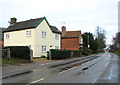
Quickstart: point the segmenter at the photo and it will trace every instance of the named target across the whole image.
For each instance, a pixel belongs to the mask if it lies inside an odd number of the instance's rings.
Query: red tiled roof
[[[62,35],[62,37],[70,37],[75,36],[80,37],[81,35],[81,31],[66,31],[65,34]]]

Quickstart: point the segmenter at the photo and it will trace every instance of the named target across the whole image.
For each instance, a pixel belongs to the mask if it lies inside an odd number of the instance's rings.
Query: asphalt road
[[[92,56],[91,58],[82,59],[74,60],[74,63],[73,60],[69,60],[69,62],[65,61],[55,62],[57,63],[43,65],[39,68],[35,69],[32,70],[28,73],[23,74],[10,77],[6,78],[5,78],[1,81],[4,83],[27,83],[27,85],[29,85],[35,83],[95,83],[99,82],[108,83],[110,82],[105,82],[104,77],[105,74],[107,74],[107,76],[114,75],[115,78],[116,76],[116,79],[111,79],[113,80],[109,83],[118,83],[118,67],[118,63],[115,63],[115,65],[112,65],[115,61],[118,61],[118,59],[116,55],[112,55],[108,53],[105,53],[97,55],[97,57]],[[107,70],[108,68],[109,70],[109,71]],[[111,70],[111,68],[112,69],[112,73]],[[112,66],[112,68],[110,67]],[[113,70],[114,68],[114,72]]]

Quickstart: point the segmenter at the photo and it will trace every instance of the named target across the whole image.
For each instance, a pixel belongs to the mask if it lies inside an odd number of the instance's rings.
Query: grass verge
[[[1,62],[4,66],[4,64],[14,65],[24,63],[31,63],[29,62],[31,61],[22,59],[14,58],[9,59],[5,58],[0,58],[0,64]]]

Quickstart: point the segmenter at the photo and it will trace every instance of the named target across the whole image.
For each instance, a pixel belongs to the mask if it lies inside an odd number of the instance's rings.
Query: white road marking
[[[107,67],[109,63],[109,62],[104,66]]]
[[[92,82],[95,83],[96,83],[97,79],[97,78]]]
[[[40,65],[44,65],[46,64],[42,64]]]
[[[69,71],[76,68],[77,67],[72,67],[74,68],[71,68],[67,70],[60,72],[58,73],[63,73],[67,71]]]
[[[40,79],[32,82],[30,83],[34,83],[44,80],[46,78],[42,78]]]
[[[51,64],[49,63],[44,63],[47,64]]]

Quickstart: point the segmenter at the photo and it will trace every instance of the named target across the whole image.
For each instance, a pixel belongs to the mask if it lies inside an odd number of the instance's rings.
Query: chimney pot
[[[14,16],[14,18],[11,18],[10,24],[13,24],[17,22],[17,20]]]
[[[66,27],[64,26],[62,26],[62,32],[66,32]]]

